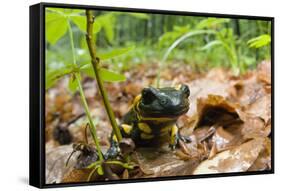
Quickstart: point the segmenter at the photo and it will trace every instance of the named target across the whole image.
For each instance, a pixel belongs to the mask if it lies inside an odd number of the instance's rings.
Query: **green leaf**
[[[262,34],[264,35],[261,35],[257,37],[251,39],[246,43],[248,44],[250,48],[260,48],[267,45],[271,42],[271,36],[267,34]]]
[[[139,19],[148,19],[151,17],[147,14],[143,13],[128,13],[129,15],[135,17]]]
[[[68,89],[73,93],[75,93],[78,88],[78,82],[76,78],[72,75],[71,76],[69,79],[68,85]]]
[[[125,81],[126,79],[127,78],[123,75],[109,70],[104,68],[100,68],[99,71],[100,76],[103,81],[110,82],[116,82]],[[80,68],[81,72],[83,72],[90,77],[95,78],[95,75],[92,66],[90,64],[86,64],[88,65],[85,65]]]
[[[55,13],[65,15],[65,9],[63,8],[47,8],[47,10],[46,8],[47,12]]]
[[[218,45],[221,45],[223,43],[219,40],[216,40],[212,41],[208,43],[204,46],[199,49],[203,51],[204,50],[212,49],[211,48]]]
[[[116,82],[125,81],[126,79],[127,78],[123,75],[109,70],[102,68],[100,70],[99,68],[100,75],[103,80],[103,81],[112,82]]]
[[[67,16],[78,15],[82,13],[85,13],[85,10],[81,9],[77,9],[61,8],[47,8],[47,11],[61,14],[65,16]]]
[[[112,43],[114,38],[114,31],[113,26],[109,24],[105,24],[104,27],[105,33],[107,38],[110,43]]]
[[[135,46],[128,46],[130,47],[115,49],[109,52],[101,54],[98,54],[98,56],[101,60],[105,60],[113,58],[127,53],[135,48]]]
[[[70,17],[72,15],[84,14],[85,12],[85,10],[83,9],[65,9],[65,11],[71,10],[69,12]]]
[[[86,32],[86,27],[87,25],[85,16],[77,15],[73,16],[70,16],[70,20],[75,23],[75,24],[81,31]]]
[[[82,31],[86,33],[87,22],[86,21],[86,17],[81,15],[74,15],[69,17],[72,22],[75,23],[76,26]],[[95,20],[93,30],[93,34],[95,34],[99,32],[101,28],[101,26],[99,22],[98,21],[96,22]]]
[[[56,84],[56,83],[58,79],[57,78],[56,79],[54,75],[50,74],[48,75],[47,73],[46,77],[45,86],[46,91],[47,90]]]
[[[46,33],[47,41],[51,43],[51,44],[55,44],[67,31],[67,18],[63,15],[59,13],[55,12],[46,12]]]
[[[63,66],[63,67],[55,69],[47,69],[46,71],[46,75],[45,88],[46,90],[50,88],[55,85],[55,84],[58,80],[64,76],[65,76],[71,73],[73,69],[69,66]]]
[[[93,27],[93,34],[97,34],[101,29],[101,25],[99,21],[95,21]]]
[[[101,166],[100,165],[97,169],[97,173],[100,175],[103,175],[104,174],[103,170]]]
[[[115,35],[114,31],[115,21],[116,18],[114,14],[112,13],[108,13],[97,17],[95,20],[96,23],[99,23],[104,30],[105,31],[105,35],[107,39],[110,43],[112,43]]]
[[[45,89],[47,90],[55,85],[56,83],[59,79],[59,77],[56,77],[61,74],[57,71],[53,71],[51,72],[50,72],[46,74]]]
[[[230,22],[230,19],[222,18],[206,18],[208,19],[204,19],[199,22],[196,27],[197,29],[201,29],[208,28],[206,29],[216,28],[221,26],[221,24]]]

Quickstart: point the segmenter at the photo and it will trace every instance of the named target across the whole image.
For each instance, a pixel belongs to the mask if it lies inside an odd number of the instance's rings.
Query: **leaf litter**
[[[239,76],[232,75],[230,71],[220,68],[215,68],[205,73],[196,73],[186,65],[170,65],[162,72],[161,83],[165,86],[170,86],[182,83],[188,84],[190,88],[190,110],[178,119],[181,133],[190,137],[192,141],[188,143],[180,142],[181,148],[171,151],[166,144],[156,148],[136,148],[130,156],[130,160],[136,165],[131,170],[110,166],[112,177],[101,177],[94,173],[90,180],[95,181],[114,179],[123,179],[193,175],[202,174],[271,170],[271,62],[263,61],[256,69]],[[79,95],[70,93],[67,89],[67,79],[61,79],[57,85],[46,93],[46,183],[77,182],[86,181],[90,173],[89,169],[77,169],[77,164],[79,153],[75,154],[70,160],[68,167],[65,167],[65,163],[72,150],[72,143],[83,142],[85,133],[84,128],[87,122],[80,104]],[[106,84],[111,104],[118,122],[129,109],[134,97],[140,93],[143,88],[154,84],[156,76],[156,65],[141,64],[124,72],[128,80],[124,82]],[[83,82],[83,86],[87,100],[90,106],[92,115],[96,123],[98,136],[104,152],[109,145],[108,137],[111,133],[111,128],[102,104],[95,82],[91,79],[85,78]],[[66,139],[66,133],[59,133],[56,138],[54,133],[58,127],[62,128],[63,132],[67,131],[72,138],[70,142],[58,141]],[[130,150],[130,141],[125,140],[123,145]],[[91,135],[86,130],[86,137],[91,141]]]

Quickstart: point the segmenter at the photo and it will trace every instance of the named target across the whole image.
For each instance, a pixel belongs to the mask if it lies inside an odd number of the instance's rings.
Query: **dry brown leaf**
[[[266,137],[270,134],[271,130],[271,126],[266,125],[264,121],[261,118],[257,117],[248,117],[246,121],[241,125],[241,132],[243,136],[245,139],[261,137]]]
[[[267,92],[263,84],[259,83],[258,82],[257,76],[255,72],[255,74],[250,73],[253,75],[249,75],[248,78],[243,79],[243,78],[236,81],[233,85],[236,90],[236,95],[235,99],[243,106],[247,107],[248,105],[253,103],[260,98],[267,94]]]
[[[269,61],[264,61],[260,63],[257,68],[258,77],[259,81],[263,82],[267,84],[271,84],[271,62]]]
[[[211,126],[215,124],[218,125],[227,125],[233,123],[234,123],[240,120],[239,115],[239,105],[233,103],[228,101],[223,97],[218,95],[213,95],[209,94],[207,98],[199,98],[197,102],[197,113],[195,116],[195,121],[193,124],[193,129],[200,126]]]
[[[197,103],[197,99],[203,98],[207,98],[208,94],[219,95],[223,97],[228,97],[229,95],[229,93],[233,87],[229,85],[229,83],[224,82],[220,82],[212,80],[205,78],[201,79],[195,80],[187,84],[189,85],[191,94],[189,100],[190,98],[190,108],[187,114],[192,117],[195,113],[196,114]]]
[[[213,145],[211,149],[210,153],[208,157],[208,160],[212,159],[218,152],[217,148],[216,143],[213,143]]]
[[[269,94],[267,94],[259,98],[253,103],[246,106],[245,107],[244,111],[255,116],[260,117],[266,122],[271,118],[271,95]]]
[[[224,82],[228,81],[231,76],[230,72],[227,70],[223,68],[217,67],[218,68],[214,68],[209,71],[206,76],[207,79],[216,81],[220,82]]]
[[[62,183],[69,183],[82,182],[86,182],[88,181],[88,177],[91,172],[91,169],[72,169],[71,171],[67,172],[64,176],[62,180]],[[92,180],[90,181],[95,180],[95,173],[94,173],[91,179]]]
[[[260,153],[258,157],[251,167],[247,170],[250,171],[257,171],[270,170],[271,168],[271,140],[268,138],[266,138],[265,141],[265,147]]]
[[[136,152],[136,160],[144,174],[144,175],[140,177],[151,177],[168,176],[172,176],[187,175],[191,173],[194,168],[198,165],[199,161],[195,159],[184,161],[180,159],[172,152],[168,149],[150,148],[139,148]]]
[[[261,138],[257,139],[254,139],[247,142],[239,146],[229,150],[227,150],[218,154],[214,157],[212,159],[203,161],[194,171],[193,173],[194,175],[201,174],[225,173],[232,172],[244,172],[248,170],[253,164],[259,155],[261,151],[265,148],[265,139]]]
[[[215,146],[217,152],[224,150],[229,147],[232,146],[232,142],[234,138],[234,136],[225,130],[224,129],[224,128],[220,126],[221,127],[216,128],[216,131],[212,138],[212,139],[213,146]]]
[[[64,176],[66,174],[72,170],[76,162],[75,158],[79,155],[76,152],[70,159],[67,167],[65,166],[66,164],[67,159],[72,151],[73,150],[71,145],[65,145],[63,146],[56,147],[50,146],[46,147],[46,182],[47,184],[56,183],[61,183]]]

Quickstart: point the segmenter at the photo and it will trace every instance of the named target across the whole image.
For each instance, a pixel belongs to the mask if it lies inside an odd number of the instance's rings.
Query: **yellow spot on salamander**
[[[152,139],[154,136],[155,135],[149,134],[141,133],[141,138],[144,139]]]
[[[171,129],[170,144],[173,145],[176,143],[176,138],[178,131],[178,127],[175,125],[173,125]]]
[[[125,133],[129,135],[131,133],[132,127],[131,125],[123,124],[121,125],[122,129],[126,132]]]
[[[130,109],[132,109],[136,112],[139,112],[135,109],[137,109],[137,105],[138,105],[141,98],[141,94],[138,95],[138,97],[137,95],[133,101],[132,106],[131,104]]]
[[[142,131],[148,134],[150,134],[152,131],[148,124],[144,123],[138,123],[138,128]]]
[[[139,96],[136,96],[133,102],[133,105],[135,105],[139,102],[141,98],[141,94],[137,95]]]
[[[116,136],[117,135],[113,135],[112,139],[116,142],[118,142],[118,140]]]

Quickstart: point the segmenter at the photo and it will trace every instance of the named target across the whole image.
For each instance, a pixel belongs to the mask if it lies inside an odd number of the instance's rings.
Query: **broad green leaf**
[[[99,70],[101,78],[105,81],[111,82],[115,82],[124,81],[126,80],[126,77],[123,75],[109,70],[102,68]]]
[[[48,13],[52,12],[50,13],[55,13],[65,15],[65,9],[63,8],[47,8],[46,10],[48,11],[46,13],[50,12]]]
[[[87,25],[86,21],[86,17],[81,15],[75,15],[68,17],[70,18],[72,22],[74,22],[77,27],[82,31],[86,33],[86,29]],[[94,24],[93,30],[93,34],[95,34],[99,32],[101,28],[101,26],[99,22],[100,21],[95,21]]]
[[[75,92],[78,88],[78,84],[77,79],[72,76],[74,75],[72,75],[69,77],[68,88],[72,93],[76,93]]]
[[[261,35],[257,37],[251,39],[246,43],[248,44],[250,48],[260,48],[267,45],[271,42],[271,36],[267,34],[262,34],[264,35]]]
[[[105,32],[106,36],[109,42],[112,43],[114,38],[114,30],[113,25],[109,24],[104,24],[104,27],[103,25]]]
[[[55,85],[59,78],[56,76],[59,75],[59,72],[55,71],[53,71],[51,72],[46,73],[45,89],[47,90],[53,86]]]
[[[100,31],[101,27],[101,24],[97,21],[95,21],[93,27],[93,33],[96,34]]]
[[[73,69],[72,70],[69,66],[65,66],[63,67],[58,69],[54,69],[48,70],[46,71],[46,75],[45,80],[46,78],[45,84],[45,88],[46,90],[50,88],[55,85],[55,84],[57,81],[58,80],[62,77],[69,74]]]
[[[223,43],[219,40],[216,40],[212,41],[208,43],[204,46],[199,49],[203,51],[204,50],[212,49],[211,48],[218,45],[221,45]]]
[[[111,13],[108,13],[97,17],[95,20],[95,22],[99,23],[104,30],[105,31],[105,35],[107,39],[110,43],[112,43],[115,35],[114,33],[115,19],[116,19],[115,15]]]
[[[62,8],[47,8],[47,11],[61,14],[65,16],[78,15],[82,13],[85,13],[85,10],[80,9],[76,9]]]
[[[46,15],[46,33],[47,41],[51,43],[51,44],[55,44],[67,31],[67,18],[61,14],[53,12],[47,12]]]
[[[81,9],[64,9],[67,10],[72,10],[68,13],[71,13],[68,15],[75,15],[76,13],[76,15],[80,14],[84,14],[85,12],[85,10]]]
[[[70,16],[70,20],[74,22],[75,24],[81,31],[86,32],[86,28],[87,24],[86,21],[86,17],[84,16],[78,15],[74,15],[76,16]]]
[[[100,76],[103,81],[110,82],[116,82],[125,81],[126,79],[127,78],[123,75],[109,70],[104,68],[100,68],[99,71]],[[80,68],[81,72],[83,72],[90,77],[95,78],[95,74],[91,65],[90,64],[86,64],[88,65],[85,65]]]
[[[81,65],[80,71],[84,73],[88,76],[92,78],[95,78],[95,74],[91,64],[87,64],[82,66]]]
[[[56,83],[58,79],[56,79],[54,75],[50,74],[48,75],[46,75],[45,85],[45,89],[47,90],[56,84]]]
[[[127,53],[135,48],[135,46],[130,46],[130,47],[115,49],[109,52],[101,54],[98,54],[98,57],[102,60],[110,59],[124,54]]]

